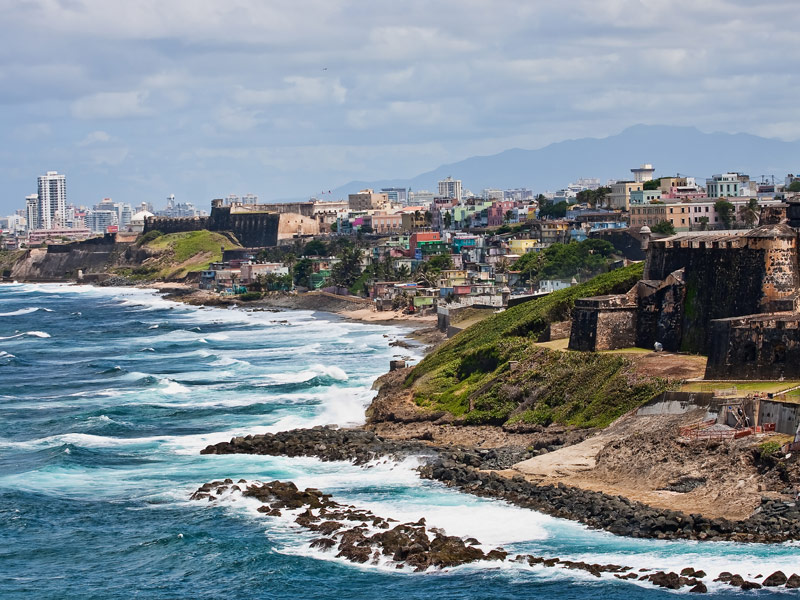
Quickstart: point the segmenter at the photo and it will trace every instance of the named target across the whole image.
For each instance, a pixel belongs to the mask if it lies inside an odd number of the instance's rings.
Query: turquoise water
[[[702,568],[712,575],[727,569],[749,577],[777,570],[800,572],[800,545],[771,546],[628,540],[501,503],[475,498],[417,478],[413,459],[400,464],[385,462],[366,469],[307,458],[198,455],[200,448],[236,435],[332,423],[357,424],[373,394],[369,387],[394,356],[414,353],[388,345],[404,333],[400,328],[344,322],[326,314],[297,311],[277,313],[190,307],[163,300],[153,291],[42,284],[0,286],[0,598],[518,598],[522,597],[577,598],[590,594],[605,598],[638,598],[672,594],[646,585],[557,569],[493,563],[471,565],[441,573],[398,574],[392,565],[354,566],[307,547],[311,536],[285,518],[265,517],[255,511],[256,505],[240,498],[220,504],[189,502],[189,495],[203,482],[227,477],[254,480],[288,479],[335,494],[335,498],[399,520],[426,518],[428,524],[514,552],[659,569]],[[731,588],[714,586],[717,596],[735,595]]]

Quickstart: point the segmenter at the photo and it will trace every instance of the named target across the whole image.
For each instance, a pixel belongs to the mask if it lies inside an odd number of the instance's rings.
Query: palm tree
[[[436,280],[438,272],[431,268],[429,264],[423,261],[417,268],[415,275],[415,281],[429,288],[436,287]]]
[[[399,280],[403,281],[407,280],[410,276],[410,269],[406,264],[402,264],[397,270],[396,273]]]
[[[748,227],[752,227],[759,222],[760,214],[760,210],[757,198],[751,198],[741,211],[742,219]]]

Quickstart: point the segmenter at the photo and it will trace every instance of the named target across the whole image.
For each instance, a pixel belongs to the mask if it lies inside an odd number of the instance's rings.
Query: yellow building
[[[522,255],[530,251],[538,249],[541,241],[534,239],[514,239],[509,241],[509,248],[512,254]]]
[[[610,186],[611,192],[609,195],[609,203],[610,207],[627,211],[630,209],[630,193],[633,191],[639,191],[643,190],[643,183],[639,182],[625,181],[621,181]]]

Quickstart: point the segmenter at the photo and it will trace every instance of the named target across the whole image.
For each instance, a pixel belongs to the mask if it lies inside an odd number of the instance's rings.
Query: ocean
[[[453,535],[475,537],[488,547],[501,546],[509,552],[665,570],[693,567],[714,575],[726,570],[751,578],[776,571],[800,572],[800,544],[756,545],[627,539],[496,501],[474,497],[416,477],[414,460],[378,463],[368,468],[307,458],[199,454],[200,448],[241,434],[270,432],[324,424],[358,424],[373,394],[371,384],[397,355],[418,359],[417,351],[389,346],[406,332],[400,327],[346,322],[333,315],[304,311],[271,312],[185,306],[165,300],[150,290],[45,284],[0,284],[0,599],[100,598],[360,598],[369,599],[498,598],[646,598],[674,594],[645,583],[554,568],[495,562],[479,563],[439,572],[399,573],[390,565],[353,565],[308,546],[314,536],[285,517],[269,517],[255,511],[258,504],[241,498],[222,503],[189,501],[191,492],[214,479],[289,480],[333,494],[334,499],[403,521],[421,518]],[[721,584],[708,584],[717,597],[742,596],[742,592]],[[759,596],[792,594],[761,589]]]

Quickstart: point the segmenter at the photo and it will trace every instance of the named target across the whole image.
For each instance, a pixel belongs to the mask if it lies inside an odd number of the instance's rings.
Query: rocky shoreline
[[[201,454],[252,454],[298,456],[313,456],[325,461],[349,461],[361,465],[384,458],[399,460],[416,455],[425,463],[419,469],[420,477],[437,481],[474,495],[499,499],[553,516],[576,521],[593,528],[602,529],[617,535],[641,538],[774,543],[800,539],[800,510],[796,503],[766,498],[749,518],[737,521],[659,509],[621,497],[564,485],[535,485],[520,475],[505,477],[503,471],[519,458],[515,451],[505,454],[503,449],[438,448],[419,440],[387,440],[370,431],[359,429],[340,429],[333,427],[316,427],[272,434],[250,435],[207,446]]]
[[[192,494],[191,500],[214,502],[225,500],[236,500],[238,496],[255,499],[262,504],[257,510],[270,517],[292,517],[295,524],[320,536],[307,543],[311,547],[356,564],[391,564],[398,570],[408,569],[417,572],[446,569],[480,561],[508,561],[533,567],[556,568],[582,571],[598,578],[609,575],[622,580],[645,581],[662,588],[677,590],[688,586],[691,593],[707,593],[706,572],[688,566],[677,573],[642,568],[635,572],[633,567],[615,564],[602,564],[517,553],[512,559],[502,547],[484,551],[476,538],[447,535],[444,530],[427,526],[424,518],[412,523],[403,523],[376,515],[370,511],[334,501],[330,495],[313,488],[299,490],[293,482],[273,481],[268,483],[227,480],[205,483]],[[753,590],[768,587],[791,589],[800,588],[800,576],[793,574],[787,577],[782,571],[778,571],[763,579],[762,583],[745,580],[741,575],[723,572],[714,580],[745,590]]]

